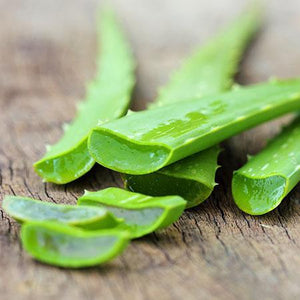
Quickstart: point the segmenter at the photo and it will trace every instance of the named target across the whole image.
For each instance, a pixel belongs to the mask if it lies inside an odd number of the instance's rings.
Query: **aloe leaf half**
[[[256,155],[250,158],[248,162],[241,168],[234,172],[232,183],[232,191],[235,202],[240,209],[249,214],[254,215],[259,215],[267,213],[277,207],[285,197],[295,186],[300,180],[300,152],[299,148],[300,142],[300,120],[299,118],[283,130],[282,133],[269,142],[265,149]]]
[[[281,81],[275,80],[241,88],[225,93],[200,99],[176,103],[145,111],[136,112],[121,119],[109,122],[93,129],[89,137],[89,149],[91,154],[99,164],[114,170],[129,174],[148,174],[214,145],[225,139],[261,123],[300,108],[300,79],[295,79]]]
[[[87,140],[89,132],[95,126],[120,117],[126,114],[130,100],[130,96],[135,82],[134,71],[134,61],[129,46],[118,25],[111,10],[104,10],[101,16],[99,28],[101,29],[101,38],[100,42],[101,50],[101,55],[97,61],[97,73],[93,81],[87,86],[86,99],[79,105],[79,109],[76,117],[70,125],[64,126],[65,131],[63,136],[57,144],[47,147],[47,152],[43,158],[34,164],[35,171],[46,181],[62,184],[70,182],[80,177],[89,171],[95,163],[94,159],[90,156],[87,146]]]

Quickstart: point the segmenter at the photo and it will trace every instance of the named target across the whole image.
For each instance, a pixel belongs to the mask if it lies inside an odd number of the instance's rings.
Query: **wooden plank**
[[[223,167],[218,173],[217,179],[220,184],[208,201],[196,208],[187,211],[175,225],[132,243],[123,255],[105,266],[83,270],[65,270],[44,265],[34,261],[21,249],[18,236],[19,226],[2,211],[0,222],[0,299],[209,299],[294,299],[300,296],[300,276],[299,237],[300,191],[298,186],[277,210],[263,217],[251,217],[240,212],[232,202],[230,184],[232,171],[242,165],[247,153],[255,153],[264,146],[266,139],[278,132],[280,120],[267,124],[236,137],[224,143],[225,150],[220,159]],[[74,203],[84,189],[94,190],[122,184],[117,174],[98,166],[82,179],[64,186],[43,184],[32,168],[32,163],[43,154],[45,144],[55,142],[61,134],[63,122],[71,120],[75,112],[75,104],[84,94],[84,84],[93,74],[96,48],[94,14],[98,2],[83,0],[13,0],[9,1],[1,0],[0,5],[0,138],[0,199],[6,194],[19,194],[61,203]],[[219,1],[190,0],[182,1],[167,0],[163,1],[115,0],[114,5],[132,42],[138,61],[138,84],[135,95],[134,108],[141,108],[155,97],[157,87],[167,81],[169,73],[194,46],[204,41],[241,10],[246,1],[225,0]],[[296,0],[269,1],[264,29],[251,48],[243,64],[239,81],[245,84],[267,79],[271,75],[290,77],[299,75],[300,65],[300,2]]]

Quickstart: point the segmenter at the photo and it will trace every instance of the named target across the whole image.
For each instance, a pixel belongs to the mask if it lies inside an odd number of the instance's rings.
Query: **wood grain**
[[[217,175],[218,185],[210,199],[197,208],[186,211],[176,224],[132,243],[124,254],[112,262],[103,266],[79,271],[56,268],[35,262],[21,248],[18,236],[19,226],[2,211],[0,217],[0,299],[182,299],[297,299],[300,295],[300,239],[299,206],[300,190],[297,186],[277,210],[262,217],[253,217],[241,213],[232,202],[230,187],[232,171],[243,164],[247,153],[255,153],[264,146],[266,140],[278,131],[279,123],[286,122],[287,118],[262,126],[226,141],[220,160],[222,166]],[[18,194],[61,203],[75,203],[78,196],[86,189],[94,190],[122,184],[117,174],[98,166],[81,179],[71,184],[60,186],[43,183],[33,170],[32,163],[44,153],[44,145],[54,143],[62,133],[61,126],[65,121],[70,121],[75,113],[75,103],[84,96],[84,83],[93,76],[96,47],[95,24],[94,13],[99,1],[75,0],[9,0],[0,0],[0,199],[6,194]],[[175,0],[114,0],[113,4],[132,43],[139,65],[137,71],[138,80],[133,107],[139,110],[155,97],[157,87],[167,81],[170,71],[177,67],[182,59],[195,46],[203,42],[243,8],[247,1],[225,0],[219,1]],[[276,1],[269,0],[267,4],[265,25],[243,62],[238,80],[244,84],[265,80],[270,76],[290,77],[300,75],[300,2],[296,0]]]

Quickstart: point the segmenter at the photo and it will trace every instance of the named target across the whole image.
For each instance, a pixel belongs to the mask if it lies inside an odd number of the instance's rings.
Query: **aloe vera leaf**
[[[2,207],[11,217],[22,223],[36,221],[54,221],[66,224],[71,226],[75,226],[91,230],[116,227],[122,222],[116,218],[107,210],[103,208],[96,208],[88,206],[82,206],[80,207],[72,205],[56,204],[19,196],[5,196]]]
[[[170,165],[156,172],[143,175],[134,175],[124,174],[122,175],[125,187],[132,191],[142,193],[153,196],[178,195],[187,200],[187,208],[195,206],[209,197],[215,185],[215,172],[218,167],[217,162],[217,157],[219,153],[219,146],[213,146],[213,147],[195,154],[176,163]]]
[[[62,267],[73,268],[79,268],[97,265],[108,261],[115,257],[125,249],[129,242],[129,236],[128,232],[115,229],[108,229],[96,231],[86,231],[63,224],[48,222],[30,222],[22,225],[21,232],[21,238],[22,244],[25,249],[31,256],[40,261],[49,264]]]
[[[117,188],[108,188],[103,190],[95,192],[90,192],[86,191],[84,195],[78,199],[78,205],[89,205],[106,208],[117,217],[123,219],[124,223],[120,224],[119,228],[129,229],[132,238],[136,238],[150,233],[158,229],[163,228],[168,226],[177,220],[183,212],[187,202],[178,196],[153,197],[131,192]]]
[[[254,215],[259,215],[267,213],[277,207],[285,197],[295,186],[300,180],[300,152],[299,148],[300,140],[300,119],[298,119],[283,130],[282,133],[269,142],[266,148],[256,155],[250,158],[248,162],[241,168],[234,172],[232,183],[232,191],[235,202],[240,209],[249,214]]]
[[[87,87],[86,100],[80,103],[77,116],[70,125],[65,126],[65,131],[63,136],[58,143],[48,148],[47,152],[43,158],[34,164],[35,171],[46,181],[62,184],[75,180],[90,170],[95,162],[88,152],[87,141],[89,131],[98,124],[104,123],[110,120],[118,118],[126,114],[130,100],[130,95],[134,85],[135,80],[134,75],[134,61],[129,46],[116,22],[114,15],[111,11],[107,10],[102,12],[100,25],[101,31],[101,55],[97,62],[97,73],[95,78]]]
[[[231,87],[233,74],[235,73],[240,59],[244,50],[251,38],[257,30],[260,24],[260,11],[258,7],[254,7],[238,18],[219,35],[204,46],[197,50],[195,54],[187,58],[180,69],[172,76],[170,81],[167,86],[161,89],[158,97],[155,102],[150,104],[150,108],[187,100],[197,96],[206,96],[215,94],[226,90]],[[154,196],[172,195],[176,194],[187,200],[187,207],[192,207],[197,205],[209,197],[215,185],[215,172],[218,167],[217,158],[220,151],[220,147],[214,146],[168,166],[156,172],[144,175],[135,175],[123,174],[123,179],[125,188],[135,192],[138,192]]]
[[[146,111],[137,112],[118,120],[113,121],[93,129],[89,138],[89,149],[91,154],[97,162],[106,167],[123,173],[134,174],[147,174],[158,170],[172,163],[212,146],[229,137],[263,122],[300,108],[300,79],[280,81],[274,80],[267,83],[263,83],[241,88],[215,96],[172,104]]]
[[[235,20],[217,36],[205,45],[201,47],[192,55],[185,60],[179,70],[172,75],[168,84],[164,87],[160,89],[158,97],[155,102],[150,104],[149,108],[156,107],[192,99],[196,97],[199,98],[217,94],[231,88],[233,81],[233,76],[236,72],[241,57],[248,43],[260,26],[261,12],[257,6],[254,6],[245,13],[244,13]]]

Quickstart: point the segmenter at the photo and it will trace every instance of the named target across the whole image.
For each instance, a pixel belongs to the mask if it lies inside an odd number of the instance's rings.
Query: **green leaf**
[[[264,83],[241,88],[222,94],[199,99],[172,104],[150,110],[134,113],[121,119],[110,122],[94,129],[91,133],[89,139],[89,149],[91,154],[97,162],[106,167],[123,173],[134,174],[147,174],[158,170],[168,165],[214,145],[227,138],[263,122],[300,108],[300,79],[280,81],[273,80],[268,83]]]
[[[30,222],[24,224],[21,229],[21,236],[22,244],[25,249],[31,256],[40,261],[49,264],[62,267],[77,268],[92,266],[107,262],[122,252],[128,244],[129,240],[128,232],[114,229],[109,229],[98,231],[86,231],[62,224],[49,222]]]
[[[21,223],[25,222],[40,221],[54,221],[91,230],[115,227],[121,223],[121,220],[117,219],[107,210],[103,208],[96,208],[88,206],[82,206],[80,207],[72,205],[56,204],[19,196],[5,196],[2,206],[6,213]]]
[[[259,215],[264,214],[272,210],[278,206],[284,198],[295,186],[300,180],[300,151],[299,147],[300,141],[300,119],[298,119],[288,127],[283,130],[281,134],[276,137],[268,144],[266,148],[256,155],[251,158],[242,168],[234,172],[232,183],[232,191],[235,202],[241,210],[252,215]]]
[[[178,196],[155,197],[151,197],[117,188],[108,188],[103,190],[95,192],[90,192],[86,191],[84,195],[78,199],[78,205],[89,205],[103,207],[107,209],[117,217],[123,219],[124,223],[120,224],[119,228],[128,229],[131,233],[131,238],[135,238],[140,237],[161,228],[167,227],[178,219],[184,210],[187,202]]]
[[[97,62],[97,73],[94,81],[87,86],[86,99],[80,104],[77,116],[70,125],[64,126],[65,130],[64,134],[58,143],[48,148],[47,152],[43,158],[34,164],[35,170],[44,180],[60,184],[66,183],[74,180],[86,173],[91,169],[95,162],[88,152],[87,145],[87,138],[90,130],[97,125],[120,117],[126,114],[130,99],[130,95],[135,82],[134,73],[134,63],[132,55],[126,40],[117,24],[114,16],[111,11],[105,10],[101,16],[101,50],[101,56]]]
[[[237,69],[239,61],[246,46],[251,38],[257,30],[260,24],[260,11],[255,7],[239,17],[219,35],[204,46],[197,50],[195,54],[186,59],[181,68],[172,76],[170,81],[167,86],[161,89],[158,97],[155,102],[150,105],[150,108],[187,100],[197,97],[212,95],[226,90],[231,87],[233,75]],[[176,194],[188,201],[187,207],[195,206],[207,199],[213,190],[215,183],[215,172],[218,167],[217,160],[220,148],[215,146],[170,165],[154,173],[143,175],[133,175],[123,174],[125,188],[133,191],[155,196],[173,195]]]
[[[148,107],[152,108],[192,99],[196,97],[199,98],[214,95],[230,88],[233,82],[233,76],[236,72],[241,57],[248,43],[260,26],[260,17],[261,13],[257,5],[240,16],[233,22],[221,33],[205,45],[201,47],[192,55],[185,60],[180,68],[171,78],[169,83],[159,91],[159,95],[155,102]]]
[[[218,166],[217,163],[217,157],[219,153],[219,146],[213,146],[213,147],[195,154],[180,161],[153,173],[142,175],[134,175],[124,174],[122,175],[124,182],[126,188],[132,191],[138,192],[153,196],[178,195],[187,200],[187,208],[195,206],[209,197],[215,185],[215,172]]]

